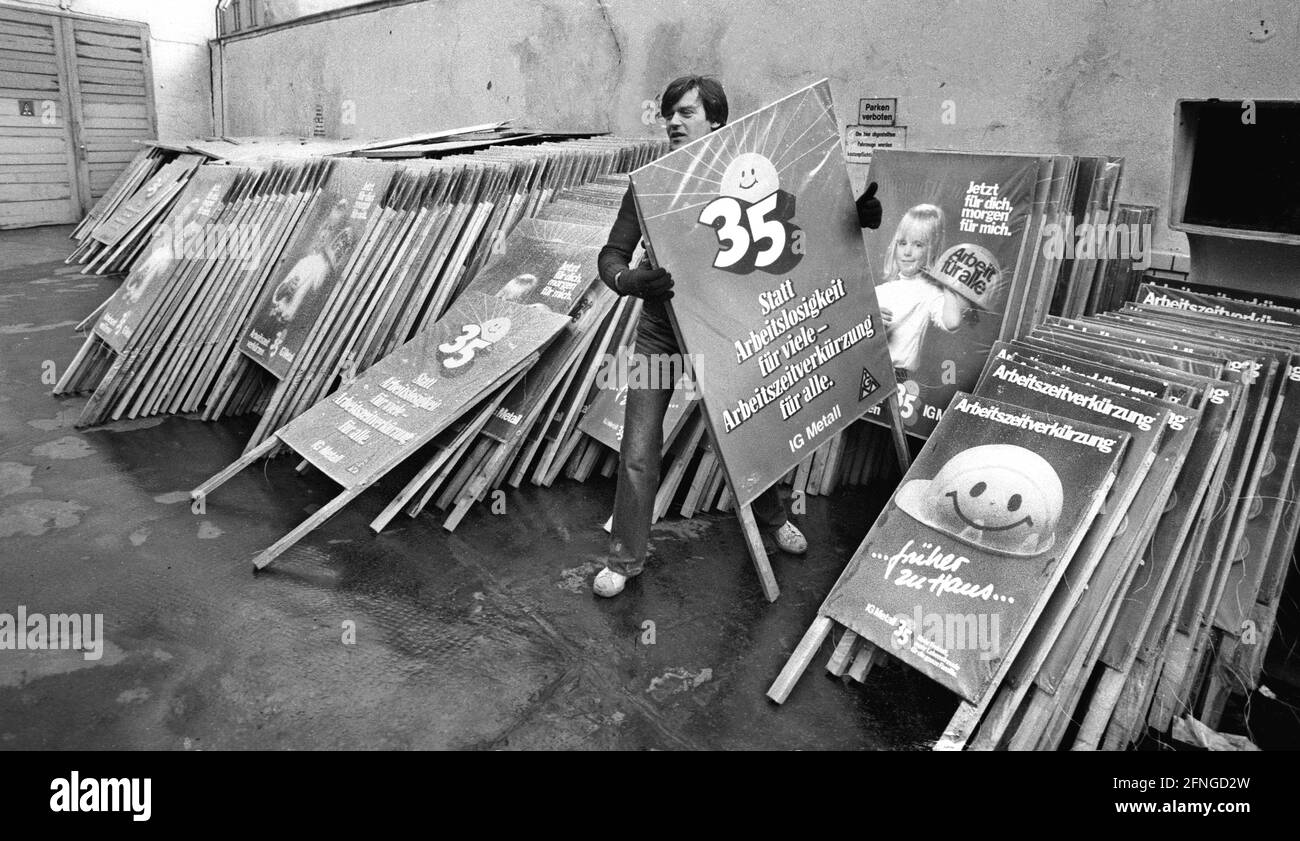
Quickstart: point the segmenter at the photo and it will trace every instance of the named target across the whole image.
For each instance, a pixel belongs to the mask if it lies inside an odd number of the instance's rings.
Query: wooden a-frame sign
[[[630,177],[650,261],[673,271],[676,282],[668,310],[680,349],[691,354],[707,427],[735,498],[738,516],[765,595],[772,601],[780,594],[751,507],[752,501],[873,407],[887,401],[899,462],[905,471],[909,457],[895,394],[897,386],[841,150],[828,82],[823,80],[725,126],[633,172]]]
[[[191,492],[192,499],[201,500],[239,472],[283,443],[342,486],[344,490],[276,543],[254,557],[254,567],[260,569],[338,511],[398,463],[424,445],[495,390],[535,362],[540,352],[570,320],[563,315],[472,292],[464,294],[439,321],[279,430],[249,452]]]

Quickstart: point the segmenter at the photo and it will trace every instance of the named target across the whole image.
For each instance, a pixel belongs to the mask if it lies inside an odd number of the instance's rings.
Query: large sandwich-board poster
[[[819,610],[976,705],[1001,679],[1103,503],[1130,440],[1127,433],[1111,427],[1064,419],[1052,414],[960,392]]]
[[[928,437],[956,391],[972,389],[1000,332],[1009,301],[1019,300],[1019,286],[1026,279],[1015,276],[1022,247],[1033,247],[1026,239],[1039,163],[1035,157],[895,150],[880,150],[872,164],[872,178],[877,184],[884,217],[869,258],[877,283],[875,290],[899,387],[900,412],[909,435]]]
[[[742,118],[632,173],[631,178],[645,240],[656,263],[672,272],[676,284],[669,307],[682,349],[691,355],[705,412],[738,504],[748,504],[812,452],[893,392],[895,385],[845,165],[828,83],[824,80]]]

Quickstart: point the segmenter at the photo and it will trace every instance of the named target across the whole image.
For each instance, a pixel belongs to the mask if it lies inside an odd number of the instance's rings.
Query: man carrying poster
[[[648,379],[661,387],[628,389],[610,546],[605,568],[596,575],[592,588],[597,595],[611,598],[622,591],[628,578],[638,575],[644,567],[654,503],[659,481],[663,423],[676,379],[670,370]],[[642,235],[632,189],[628,189],[599,261],[601,279],[618,294],[638,296],[645,301],[637,330],[635,352],[644,366],[658,364],[671,368],[680,351],[664,302],[672,297],[673,279],[666,267],[652,267],[645,261],[633,268],[629,263]],[[669,84],[661,99],[661,114],[665,120],[671,150],[676,150],[727,124],[728,105],[724,89],[716,79],[698,76],[682,76]],[[756,497],[751,506],[756,521],[781,550],[795,554],[805,553],[808,541],[789,519],[776,485]],[[857,201],[859,221],[863,227],[878,227],[881,214],[873,183]]]

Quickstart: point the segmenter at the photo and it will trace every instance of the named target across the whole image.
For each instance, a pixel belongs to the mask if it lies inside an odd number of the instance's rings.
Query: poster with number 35
[[[741,118],[634,172],[631,179],[643,233],[655,263],[671,271],[675,284],[669,308],[682,349],[692,354],[706,415],[737,501],[747,504],[895,389],[896,385],[845,165],[828,83],[824,80]]]

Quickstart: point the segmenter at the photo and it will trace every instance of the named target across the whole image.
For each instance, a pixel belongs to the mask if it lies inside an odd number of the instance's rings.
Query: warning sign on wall
[[[856,125],[849,125],[845,127],[844,144],[847,163],[869,165],[875,150],[879,148],[906,148],[906,126],[885,127]]]

